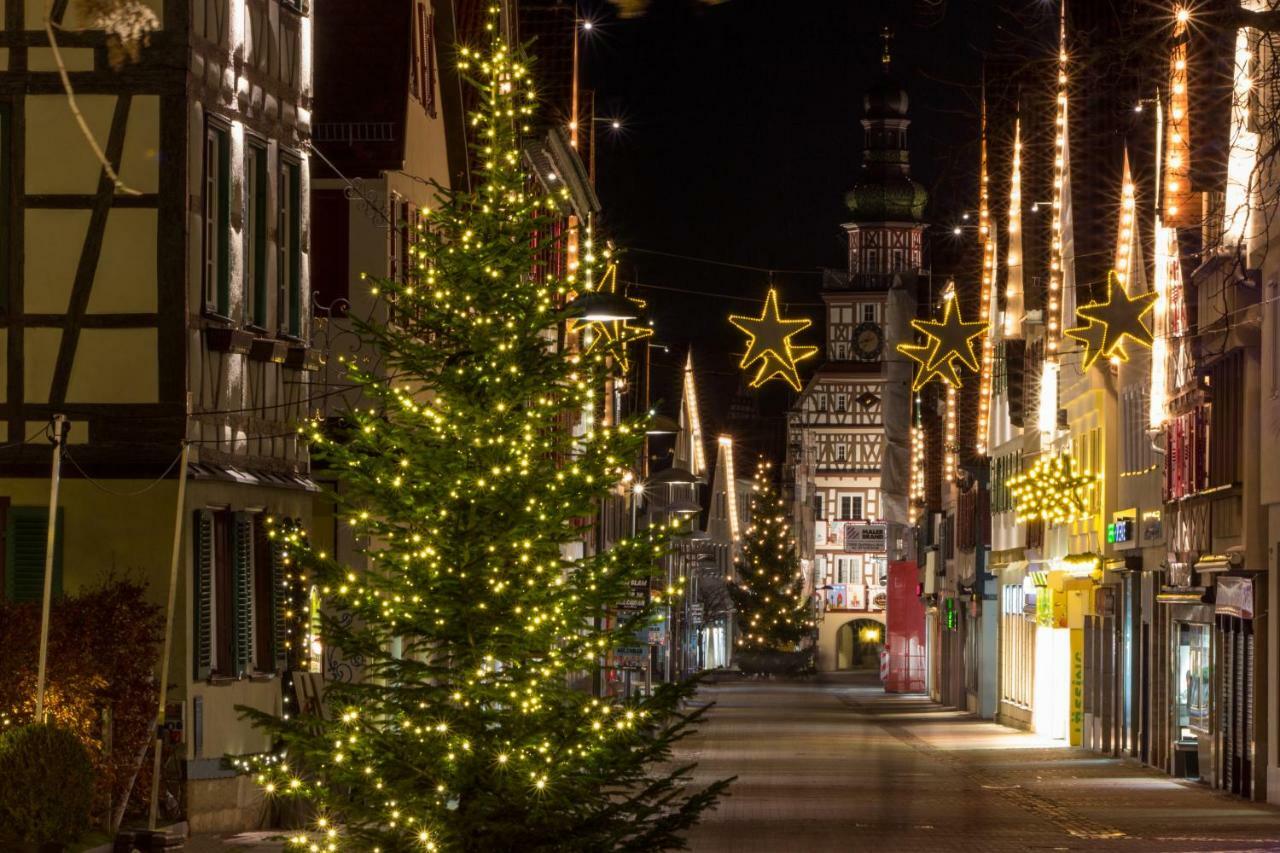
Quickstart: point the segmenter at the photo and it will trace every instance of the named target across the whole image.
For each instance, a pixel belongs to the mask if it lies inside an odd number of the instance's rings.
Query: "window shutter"
[[[253,669],[254,634],[253,603],[253,514],[238,512],[233,515],[232,546],[233,619],[234,629],[234,674],[246,673]]]
[[[42,601],[47,538],[48,509],[44,507],[11,506],[8,511],[6,529],[5,595],[11,601],[20,602]],[[62,591],[62,574],[61,561],[63,518],[59,507],[55,535],[53,573],[53,596],[60,596]]]
[[[272,622],[271,626],[276,670],[282,672],[290,669],[290,657],[288,645],[289,614],[291,599],[291,590],[287,589],[286,570],[284,559],[285,547],[279,540],[273,539],[269,541],[270,569],[272,586],[271,605]]]
[[[193,577],[193,664],[196,680],[208,679],[212,671],[213,659],[213,588],[215,553],[213,512],[208,510],[196,510],[194,514],[193,533],[194,550]]]

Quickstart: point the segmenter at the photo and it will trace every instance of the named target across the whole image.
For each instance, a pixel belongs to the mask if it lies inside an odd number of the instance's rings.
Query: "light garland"
[[[980,299],[980,311],[986,311],[981,350],[981,363],[978,408],[978,422],[975,448],[978,456],[985,456],[987,451],[994,367],[994,334],[998,321],[998,298],[996,294],[995,281],[997,270],[997,241],[989,222],[989,182],[988,167],[986,105],[984,92],[981,108],[980,180],[979,233],[982,244],[982,265]]]
[[[802,389],[797,367],[798,363],[817,354],[818,347],[793,345],[790,339],[813,324],[810,319],[783,319],[779,313],[777,291],[770,287],[761,315],[757,317],[730,315],[729,322],[748,336],[748,345],[739,365],[744,371],[757,364],[756,372],[749,382],[751,387],[758,387],[774,378],[782,379],[798,392]]]
[[[1015,513],[1020,522],[1041,520],[1049,524],[1058,524],[1068,522],[1086,514],[1088,497],[1099,480],[1093,473],[1077,471],[1074,460],[1071,456],[1065,454],[1051,457],[1043,456],[1027,471],[1010,479],[1007,484],[1015,505]]]
[[[1023,243],[1021,205],[1021,154],[1022,150],[1020,118],[1015,120],[1015,127],[1011,171],[1010,203],[1008,228],[1009,242],[1007,257],[1007,268],[1006,303],[1003,328],[1003,334],[1006,339],[1022,338],[1022,322],[1025,306],[1023,287]]]
[[[1055,127],[1055,143],[1053,171],[1050,267],[1046,319],[1046,361],[1056,361],[1062,333],[1062,316],[1065,282],[1064,242],[1066,221],[1064,201],[1067,191],[1069,147],[1066,32],[1065,0],[1061,0]]]
[[[569,331],[587,330],[587,340],[583,351],[584,355],[612,356],[625,376],[630,370],[628,347],[630,343],[651,337],[655,331],[647,326],[633,326],[629,320],[596,321],[571,321]],[[617,289],[616,264],[610,263],[595,292],[615,294]],[[638,315],[646,308],[647,303],[641,299],[625,296],[626,300],[635,305]]]
[[[911,320],[911,326],[926,337],[925,344],[900,343],[895,346],[898,352],[917,363],[918,367],[913,384],[913,390],[918,391],[935,377],[952,387],[959,387],[961,383],[958,370],[960,364],[975,372],[981,368],[973,350],[973,340],[986,333],[987,325],[984,321],[965,322],[956,298],[954,282],[949,282],[943,294],[943,318],[939,321]]]
[[[944,435],[945,444],[944,451],[944,467],[943,472],[944,480],[949,482],[955,479],[957,470],[958,448],[957,397],[956,385],[947,384]]]
[[[1151,348],[1153,337],[1145,317],[1154,307],[1158,295],[1153,292],[1131,295],[1119,280],[1119,273],[1113,270],[1108,274],[1106,295],[1101,302],[1092,302],[1078,308],[1076,314],[1078,319],[1085,321],[1085,325],[1068,329],[1066,334],[1083,344],[1082,368],[1087,370],[1093,366],[1100,356],[1105,356],[1115,363],[1129,359],[1123,343],[1127,340],[1146,348]]]
[[[910,482],[910,494],[909,519],[911,524],[916,524],[921,516],[925,503],[925,434],[923,428],[917,424],[913,424],[910,435],[911,443],[912,472]]]
[[[1176,13],[1169,78],[1169,111],[1166,121],[1166,131],[1163,185],[1164,192],[1163,217],[1165,224],[1174,227],[1189,227],[1195,225],[1198,214],[1193,205],[1194,197],[1191,186],[1190,167],[1188,73],[1187,68],[1189,29],[1189,12],[1181,7]]]

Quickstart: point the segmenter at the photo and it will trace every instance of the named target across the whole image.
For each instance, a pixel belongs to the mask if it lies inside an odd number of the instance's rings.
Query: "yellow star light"
[[[898,344],[896,350],[919,365],[913,386],[913,390],[919,390],[936,376],[946,383],[958,388],[960,384],[957,361],[976,373],[980,367],[972,342],[987,332],[987,323],[983,321],[964,322],[956,297],[952,295],[945,300],[943,317],[941,321],[912,320],[911,326],[926,337],[924,345]]]
[[[729,316],[729,322],[748,336],[748,347],[740,362],[740,368],[747,369],[757,362],[761,363],[750,383],[751,387],[758,387],[773,378],[780,378],[798,391],[802,388],[798,375],[797,363],[813,356],[819,351],[816,347],[791,345],[791,338],[811,325],[808,319],[781,319],[778,307],[776,290],[770,288],[762,313],[759,318],[736,315]]]
[[[589,329],[592,333],[589,341],[584,349],[584,354],[590,355],[598,351],[612,355],[624,374],[630,370],[630,364],[627,346],[631,342],[647,338],[653,335],[653,329],[646,326],[632,326],[628,320],[612,320],[610,321],[573,321],[569,327],[571,332],[583,328]],[[616,264],[610,264],[596,289],[599,292],[616,293]],[[625,297],[638,308],[637,313],[641,313],[647,304],[644,300],[630,297]]]
[[[1154,308],[1157,297],[1155,291],[1131,296],[1119,282],[1113,270],[1108,275],[1106,297],[1104,301],[1080,306],[1076,312],[1077,318],[1086,321],[1086,325],[1064,330],[1065,334],[1080,341],[1084,346],[1083,367],[1088,370],[1101,355],[1127,361],[1128,355],[1123,345],[1126,337],[1149,350],[1153,343],[1153,334],[1143,318]]]

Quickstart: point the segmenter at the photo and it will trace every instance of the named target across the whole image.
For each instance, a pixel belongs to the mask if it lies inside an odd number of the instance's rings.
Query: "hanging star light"
[[[751,387],[758,387],[776,377],[786,382],[798,392],[802,388],[798,374],[797,363],[813,356],[818,352],[818,347],[793,345],[790,339],[813,324],[809,319],[783,319],[779,312],[776,290],[770,288],[760,317],[732,315],[728,318],[730,323],[748,336],[748,344],[739,366],[745,370],[760,362],[755,374],[749,383]]]
[[[953,387],[960,387],[957,362],[977,373],[980,367],[972,342],[987,332],[988,324],[984,321],[964,321],[954,290],[949,290],[945,298],[943,317],[941,321],[912,320],[910,325],[926,337],[925,345],[897,344],[897,351],[920,365],[912,390],[919,390],[936,376]]]
[[[598,353],[612,355],[623,373],[629,372],[630,364],[627,345],[637,340],[641,340],[653,336],[653,329],[646,326],[633,326],[629,320],[596,320],[592,321],[573,321],[570,326],[570,332],[585,328],[591,332],[583,353],[590,355]],[[616,293],[616,264],[610,263],[597,288],[597,292]],[[637,307],[637,314],[642,313],[647,304],[644,300],[623,296]]]
[[[1130,295],[1119,281],[1114,270],[1108,273],[1107,292],[1104,301],[1085,304],[1076,310],[1077,319],[1086,321],[1085,325],[1065,330],[1065,334],[1081,342],[1084,346],[1082,364],[1085,369],[1091,368],[1100,356],[1126,362],[1129,356],[1124,346],[1125,338],[1149,349],[1153,342],[1153,335],[1144,318],[1154,308],[1157,294],[1153,292]]]

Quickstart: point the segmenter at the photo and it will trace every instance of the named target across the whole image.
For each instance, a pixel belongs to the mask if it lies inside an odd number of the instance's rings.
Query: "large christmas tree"
[[[797,557],[786,504],[772,483],[772,463],[762,462],[755,472],[751,500],[752,522],[745,532],[741,558],[736,567],[735,577],[729,588],[736,609],[739,635],[736,642],[741,650],[795,652],[804,638],[811,634],[814,626],[811,606],[804,590],[805,582]]]
[[[462,65],[483,92],[472,125],[481,182],[474,193],[443,191],[420,236],[419,274],[408,283],[376,282],[380,295],[395,304],[395,324],[364,323],[361,336],[377,351],[378,372],[353,366],[352,376],[371,403],[333,424],[315,423],[307,430],[315,456],[339,479],[338,513],[368,545],[366,567],[345,567],[308,545],[304,530],[274,530],[289,543],[290,576],[321,590],[322,640],[365,662],[360,681],[328,684],[325,717],[249,715],[277,737],[277,753],[243,760],[269,796],[307,800],[315,821],[292,838],[301,848],[397,851],[644,851],[682,847],[681,835],[725,786],[692,787],[687,768],[672,763],[671,747],[699,717],[680,708],[692,684],[660,685],[650,698],[603,700],[570,686],[636,633],[650,613],[610,622],[611,605],[630,596],[629,582],[651,575],[672,531],[659,525],[596,556],[572,557],[602,499],[619,489],[640,452],[644,422],[602,423],[593,413],[617,357],[605,348],[573,345],[591,327],[570,322],[563,298],[600,280],[598,250],[584,234],[581,269],[567,280],[551,280],[537,265],[559,199],[537,194],[522,164],[520,141],[532,114],[535,96],[526,64],[496,39],[482,55],[462,51]]]

